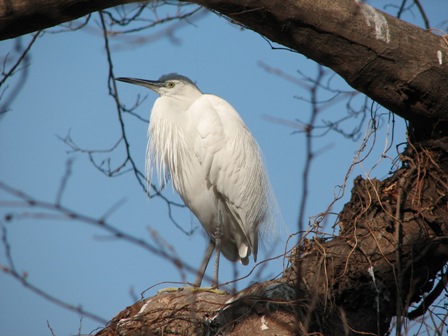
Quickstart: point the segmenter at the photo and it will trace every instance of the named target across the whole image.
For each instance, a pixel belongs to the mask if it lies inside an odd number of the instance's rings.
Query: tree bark
[[[186,292],[162,293],[136,304],[139,313],[129,313],[129,308],[112,320],[109,326],[96,336],[121,336],[173,334],[224,335],[306,335],[311,332],[320,335],[383,335],[388,331],[392,317],[399,315],[416,317],[422,315],[432,302],[422,301],[422,297],[433,289],[437,273],[441,271],[448,259],[448,151],[410,145],[402,157],[403,167],[389,178],[383,181],[356,178],[352,192],[351,200],[345,205],[339,216],[340,235],[328,242],[316,239],[305,246],[298,246],[290,258],[291,265],[280,279],[256,284],[234,295],[225,294]],[[410,304],[421,302],[415,313],[410,311]],[[188,314],[193,317],[184,318]]]
[[[448,47],[446,39],[395,18],[358,1],[346,0],[286,0],[282,1],[260,0],[195,0],[198,4],[220,13],[245,26],[334,70],[352,86],[393,112],[409,121],[409,146],[400,158],[403,166],[385,181],[357,178],[349,201],[339,215],[340,235],[330,241],[313,240],[306,246],[299,246],[291,256],[291,266],[281,279],[251,286],[236,295],[196,292],[163,293],[136,304],[118,315],[99,335],[209,334],[257,335],[321,333],[326,335],[385,334],[393,316],[418,316],[428,308],[422,297],[431,291],[448,258]],[[64,22],[103,8],[132,1],[79,1],[73,0],[1,1],[0,39],[9,38]],[[409,312],[410,304],[422,301],[422,307],[415,312]]]
[[[393,17],[359,1],[345,0],[334,1],[330,0],[287,0],[283,1],[257,0],[248,0],[243,2],[236,0],[196,0],[190,1],[220,13],[274,41],[290,48],[332,69],[339,74],[354,88],[365,94],[393,112],[412,122],[424,131],[432,133],[435,121],[448,120],[448,94],[448,40]],[[114,0],[105,2],[100,0],[0,0],[0,39],[10,38],[49,27],[78,18],[95,11],[136,1],[130,0]]]
[[[62,23],[71,21],[100,10],[120,5],[138,1],[132,0],[111,0],[107,1],[101,0],[0,0],[0,40],[14,38],[25,34],[42,30]]]
[[[432,131],[435,120],[448,120],[448,49],[447,40],[441,37],[391,16],[361,2],[349,0],[333,1],[329,0],[283,1],[258,1],[196,0],[195,2],[220,13],[263,35],[273,41],[288,47],[332,69],[344,78],[352,87],[368,96],[393,112],[414,123],[427,132]]]

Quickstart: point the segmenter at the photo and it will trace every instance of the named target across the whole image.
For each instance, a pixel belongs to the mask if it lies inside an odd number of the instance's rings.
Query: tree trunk
[[[385,334],[394,315],[416,317],[423,314],[431,303],[431,293],[423,300],[423,295],[440,289],[440,285],[434,286],[437,273],[441,272],[448,259],[448,40],[381,12],[359,1],[305,0],[270,1],[266,0],[198,0],[194,2],[222,14],[239,23],[334,70],[352,86],[393,112],[409,121],[409,145],[401,157],[402,167],[384,181],[356,178],[351,198],[338,217],[340,235],[330,241],[313,240],[306,246],[298,246],[290,257],[292,265],[279,280],[254,285],[234,295],[189,291],[159,294],[122,311],[99,335],[206,334],[259,335],[321,333],[326,335]],[[1,5],[0,38],[9,38],[79,17],[92,11],[131,1],[40,1],[3,1]],[[421,307],[409,313],[410,303],[421,302]]]

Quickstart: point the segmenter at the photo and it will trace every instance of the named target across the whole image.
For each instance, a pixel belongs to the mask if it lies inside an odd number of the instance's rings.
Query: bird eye
[[[173,82],[168,82],[167,85],[168,88],[173,88],[175,85],[175,83]]]

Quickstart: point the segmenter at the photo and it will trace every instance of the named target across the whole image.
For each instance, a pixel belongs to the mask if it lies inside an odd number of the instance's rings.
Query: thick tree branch
[[[421,126],[421,123],[432,130],[434,120],[448,120],[448,46],[445,39],[432,33],[400,20],[359,1],[308,0],[304,1],[287,0],[283,1],[260,1],[196,0],[195,2],[230,18],[276,42],[286,46],[332,69],[344,78],[350,85],[400,116]]]
[[[0,0],[0,40],[12,38],[32,32],[39,31],[59,24],[77,19],[86,15],[103,9],[137,1],[129,0],[112,0],[108,1],[98,0]]]
[[[446,132],[448,97],[448,45],[442,37],[395,18],[359,1],[343,0],[336,1],[328,0],[287,0],[283,1],[257,0],[248,0],[243,2],[236,0],[195,0],[194,2],[230,18],[272,40],[293,49],[330,68],[339,74],[352,86],[395,113],[412,122],[423,133],[429,136]],[[114,0],[106,2],[98,0],[14,0],[0,0],[0,39],[10,38],[72,20],[92,12],[109,7],[132,2],[132,0]]]

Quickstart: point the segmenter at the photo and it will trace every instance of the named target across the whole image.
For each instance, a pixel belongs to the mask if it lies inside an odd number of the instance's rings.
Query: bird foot
[[[183,292],[183,291],[192,293],[209,292],[222,295],[226,294],[228,293],[215,287],[170,287],[168,288],[161,289],[156,293],[159,294],[164,293],[179,292]]]

